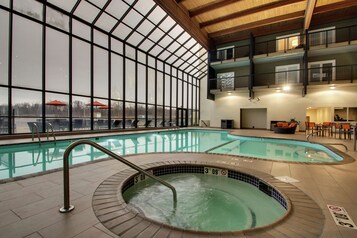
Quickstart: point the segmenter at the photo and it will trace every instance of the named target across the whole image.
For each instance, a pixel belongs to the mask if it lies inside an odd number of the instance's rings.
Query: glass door
[[[177,109],[177,114],[176,121],[176,125],[180,127],[187,127],[188,125],[188,109],[178,108]]]

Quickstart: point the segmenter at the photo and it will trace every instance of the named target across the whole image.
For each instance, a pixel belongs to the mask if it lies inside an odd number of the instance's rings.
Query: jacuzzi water
[[[173,200],[172,191],[166,187],[150,179],[139,182],[124,192],[123,197],[126,202],[135,209],[151,219],[178,227],[186,229],[205,231],[235,231],[268,225],[283,217],[288,211],[273,198],[267,195],[254,186],[244,182],[230,178],[200,174],[190,174],[174,174],[159,176],[177,189],[177,206],[173,207]]]

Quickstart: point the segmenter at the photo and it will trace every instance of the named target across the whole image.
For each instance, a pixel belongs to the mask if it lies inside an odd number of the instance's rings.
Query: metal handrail
[[[39,142],[40,144],[41,142],[39,131],[37,124],[38,123],[33,122],[31,127],[32,137],[32,141],[34,141],[34,129],[36,129],[37,135]]]
[[[347,153],[348,150],[348,147],[345,145],[341,143],[322,143],[325,145],[339,145],[344,147]]]
[[[317,134],[323,130],[316,130],[316,131],[311,133],[307,135],[306,139],[309,143],[310,142],[309,139],[310,136],[314,134]]]
[[[144,170],[138,166],[132,163],[118,155],[107,149],[92,141],[88,140],[78,140],[69,145],[65,151],[63,157],[63,171],[64,193],[64,206],[58,210],[62,213],[66,213],[71,211],[74,209],[74,205],[70,205],[70,201],[69,168],[69,155],[73,148],[79,145],[86,144],[90,145],[115,159],[136,170],[142,173],[158,182],[171,189],[173,194],[174,207],[176,207],[177,201],[177,193],[175,188],[170,184],[160,178],[153,175]]]
[[[47,140],[49,140],[49,129],[51,129],[51,132],[53,133],[51,133],[53,137],[55,142],[56,142],[56,138],[52,124],[49,122],[47,122],[46,126]]]

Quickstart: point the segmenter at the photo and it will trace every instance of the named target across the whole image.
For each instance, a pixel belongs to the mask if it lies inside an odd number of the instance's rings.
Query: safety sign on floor
[[[357,228],[353,221],[348,214],[346,210],[342,207],[334,205],[327,205],[328,208],[336,224],[340,226],[347,227],[345,228],[357,229]]]

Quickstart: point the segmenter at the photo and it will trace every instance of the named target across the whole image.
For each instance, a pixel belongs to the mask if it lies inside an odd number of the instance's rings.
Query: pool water
[[[245,156],[285,161],[304,162],[335,162],[343,160],[343,158],[321,145],[304,142],[287,140],[278,140],[233,136],[224,131],[200,130],[177,130],[175,131],[170,131],[147,133],[141,133],[126,135],[120,135],[107,137],[91,138],[90,140],[94,141],[117,154],[123,156],[133,154],[156,152],[199,152],[214,153]],[[68,140],[65,141],[34,143],[0,146],[0,179],[6,179],[45,171],[62,167],[63,163],[62,159],[64,151],[72,141]],[[88,145],[81,145],[74,148],[70,157],[70,165],[101,159],[109,157],[96,149]]]
[[[286,214],[287,210],[283,207],[273,198],[267,195],[254,186],[244,182],[224,177],[200,174],[171,174],[169,175],[159,176],[175,187],[177,192],[177,207],[173,206],[172,192],[166,187],[150,179],[142,181],[131,187],[123,193],[123,197],[126,202],[135,209],[151,219],[185,229],[190,229],[204,231],[234,231],[258,227],[270,224],[277,220]]]

